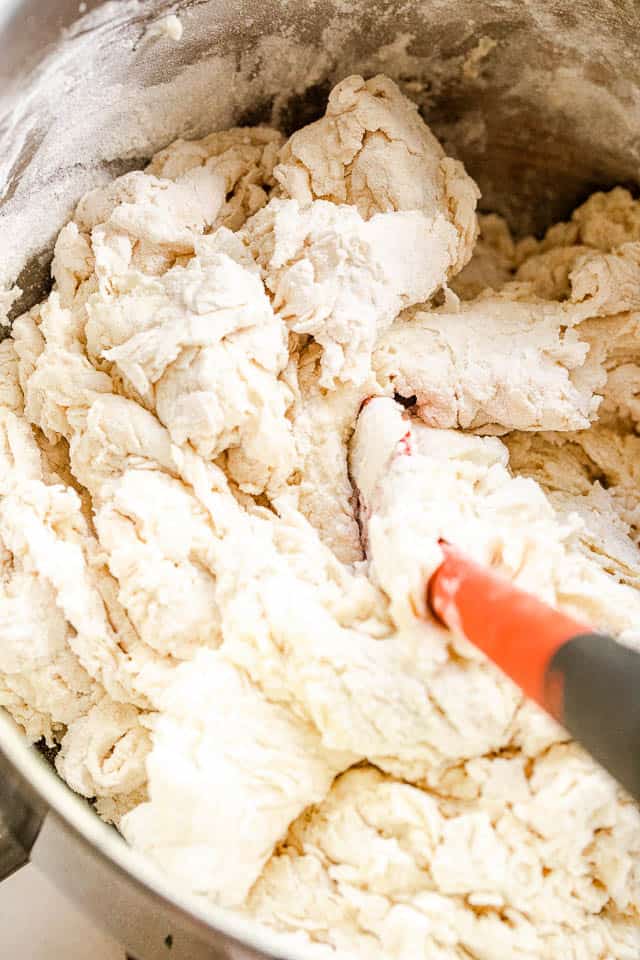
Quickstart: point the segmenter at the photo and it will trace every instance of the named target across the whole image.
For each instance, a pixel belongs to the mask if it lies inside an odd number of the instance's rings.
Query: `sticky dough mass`
[[[476,217],[477,188],[458,161],[448,158],[411,103],[385,77],[350,77],[332,91],[325,115],[287,140],[268,128],[235,129],[167,147],[147,167],[86,195],[56,242],[51,296],[17,321],[0,348],[0,511],[1,589],[0,700],[32,739],[60,745],[55,765],[63,778],[183,889],[251,915],[314,956],[505,960],[635,960],[640,949],[640,820],[635,805],[568,737],[462,638],[441,630],[425,608],[424,583],[440,561],[441,534],[544,599],[640,646],[640,436],[640,207],[624,189],[596,195],[542,239],[515,241],[498,217]]]

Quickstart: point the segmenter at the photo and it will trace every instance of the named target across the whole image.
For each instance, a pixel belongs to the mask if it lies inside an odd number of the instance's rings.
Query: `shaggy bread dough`
[[[325,117],[294,134],[284,146],[274,173],[282,193],[306,207],[319,199],[354,206],[365,221],[380,212],[409,211],[419,212],[429,222],[429,231],[435,238],[443,234],[449,238],[447,277],[456,274],[469,259],[477,232],[474,212],[479,190],[466,173],[461,163],[445,156],[443,149],[419,115],[417,107],[404,97],[393,82],[384,76],[377,76],[365,82],[361,77],[351,77],[336,86],[330,95]]]
[[[640,643],[639,368],[640,213],[625,190],[595,196],[542,240],[515,242],[500,218],[485,216],[475,254],[477,188],[460,163],[447,157],[416,111],[389,79],[351,77],[334,88],[324,117],[288,139],[267,128],[236,129],[167,147],[148,166],[86,196],[58,238],[53,264],[54,288],[46,302],[18,319],[0,349],[0,624],[0,700],[33,739],[61,744],[55,763],[62,776],[184,889],[253,915],[314,956],[521,960],[636,960],[640,946],[640,817],[629,799],[479,652],[429,619],[423,585],[440,560],[441,533],[531,591],[634,644]]]
[[[466,265],[450,282],[450,288],[463,300],[471,299],[488,289],[498,292],[513,277],[516,267],[516,246],[506,221],[496,214],[479,214],[478,219],[478,236],[471,260]]]

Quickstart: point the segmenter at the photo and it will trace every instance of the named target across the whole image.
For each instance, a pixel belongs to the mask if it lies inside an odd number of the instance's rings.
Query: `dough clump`
[[[325,116],[285,140],[268,127],[238,128],[170,146],[147,166],[87,195],[56,241],[51,296],[17,320],[0,347],[0,701],[34,741],[56,745],[59,774],[182,888],[244,913],[276,930],[284,945],[317,957],[481,960],[636,960],[640,949],[640,818],[634,804],[567,736],[464,639],[440,628],[426,609],[424,584],[439,562],[441,535],[547,601],[640,647],[640,207],[624,189],[596,195],[541,240],[516,240],[497,216],[475,217],[479,191],[460,162],[447,157],[416,109],[388,78],[348,77],[331,92]]]

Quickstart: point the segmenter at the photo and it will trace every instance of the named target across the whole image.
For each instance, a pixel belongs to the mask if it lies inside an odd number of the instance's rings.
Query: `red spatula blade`
[[[428,602],[434,613],[445,625],[460,632],[492,660],[530,697],[559,719],[562,712],[560,703],[551,703],[547,672],[551,659],[558,649],[573,636],[590,632],[591,628],[545,604],[489,569],[475,563],[446,542],[440,543],[445,558],[431,578],[428,588]]]

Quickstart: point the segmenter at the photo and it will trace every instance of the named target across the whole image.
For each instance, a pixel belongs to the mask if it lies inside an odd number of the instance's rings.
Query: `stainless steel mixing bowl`
[[[291,130],[319,114],[331,83],[350,73],[383,71],[393,76],[418,103],[448,151],[461,157],[483,190],[482,207],[504,213],[518,232],[537,231],[567,213],[592,190],[620,183],[636,188],[640,176],[640,7],[635,0],[262,0],[188,0],[171,4],[157,0],[79,3],[75,0],[0,0],[0,285],[18,281],[24,292],[13,314],[47,293],[51,241],[82,191],[142,162],[177,135],[195,136],[217,127],[267,120]],[[190,899],[152,870],[68,788],[0,710],[0,878],[31,859],[119,939],[138,960],[284,957],[270,936],[246,920]],[[150,23],[167,11],[180,14],[185,32],[179,43],[149,34]]]

